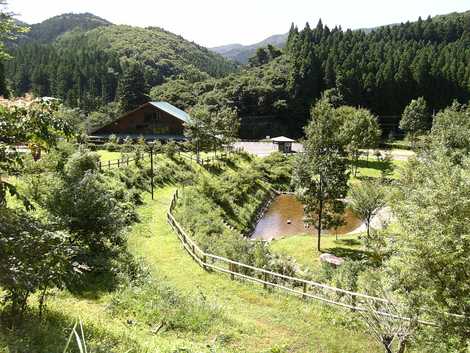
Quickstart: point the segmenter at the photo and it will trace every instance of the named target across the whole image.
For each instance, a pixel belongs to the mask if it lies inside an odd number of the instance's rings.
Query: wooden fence
[[[389,312],[371,309],[371,307],[386,307],[389,302],[385,299],[330,286],[312,281],[282,274],[242,263],[223,257],[208,253],[202,250],[186,232],[174,217],[173,211],[177,203],[178,195],[178,190],[175,191],[167,213],[167,220],[170,225],[177,235],[186,251],[201,267],[207,271],[214,271],[228,274],[232,280],[237,278],[263,285],[264,289],[275,288],[293,294],[300,296],[304,299],[308,298],[321,301],[330,305],[338,306],[356,311],[371,311],[376,314],[396,319],[409,321],[412,319]],[[430,321],[417,320],[420,324],[433,325]]]
[[[128,167],[132,162],[143,161],[147,158],[149,158],[148,154],[147,153],[143,153],[140,159],[134,158],[136,157],[123,156],[122,158],[118,159],[111,160],[105,161],[98,161],[98,166],[99,170],[103,170],[107,169],[109,170],[115,167],[119,168],[122,167]]]
[[[184,152],[179,152],[179,155],[186,159],[188,159],[197,163],[198,163],[203,166],[209,165],[219,160],[229,158],[230,154],[233,153],[239,153],[243,151],[243,149],[241,148],[234,148],[233,150],[229,151],[220,152],[217,156],[217,154],[210,155],[212,156],[200,157],[198,161],[196,156],[192,154]]]

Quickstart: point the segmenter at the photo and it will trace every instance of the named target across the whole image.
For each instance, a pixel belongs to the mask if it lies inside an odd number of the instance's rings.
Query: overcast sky
[[[18,18],[30,24],[40,22],[50,17],[67,12],[90,12],[117,24],[127,24],[137,26],[158,26],[208,47],[232,43],[251,44],[262,40],[271,35],[287,32],[292,21],[301,27],[308,21],[313,27],[320,17],[330,28],[340,24],[344,29],[368,28],[386,24],[416,20],[420,16],[424,18],[429,15],[444,14],[451,12],[470,10],[470,0],[314,0],[146,0],[9,0],[9,9],[18,14]]]

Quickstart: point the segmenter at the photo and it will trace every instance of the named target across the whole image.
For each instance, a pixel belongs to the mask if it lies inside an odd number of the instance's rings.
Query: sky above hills
[[[234,1],[220,0],[138,0],[128,1],[116,0],[110,1],[84,0],[9,0],[9,9],[17,14],[17,18],[30,24],[40,22],[50,17],[64,13],[73,12],[77,13],[90,12],[117,24],[127,24],[137,26],[158,26],[208,47],[234,43],[251,44],[264,39],[269,36],[287,32],[292,21],[301,27],[308,21],[314,27],[320,17],[330,28],[340,24],[343,29],[349,28],[353,29],[375,27],[380,25],[417,20],[420,15],[423,19],[430,15],[444,14],[456,11],[460,12],[470,10],[470,0],[349,0],[290,0],[238,0]]]

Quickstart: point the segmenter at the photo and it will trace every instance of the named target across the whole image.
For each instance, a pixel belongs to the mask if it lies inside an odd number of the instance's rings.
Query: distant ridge
[[[286,34],[274,35],[269,37],[257,43],[250,45],[232,44],[226,45],[210,48],[210,50],[219,54],[227,58],[242,64],[248,63],[248,59],[254,54],[258,48],[264,47],[270,44],[277,47],[282,48],[285,44],[287,40],[288,33],[284,33]]]

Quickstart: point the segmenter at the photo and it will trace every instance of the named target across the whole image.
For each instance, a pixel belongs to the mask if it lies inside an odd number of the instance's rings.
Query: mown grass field
[[[203,335],[190,337],[194,347],[205,348],[213,342],[221,342],[216,351],[227,352],[358,352],[366,350],[372,352],[379,350],[371,338],[361,333],[361,329],[355,330],[345,329],[346,324],[352,321],[351,313],[339,309],[326,307],[318,303],[309,303],[285,294],[267,292],[256,285],[230,280],[228,276],[215,273],[207,273],[198,266],[184,250],[176,236],[166,222],[165,215],[166,208],[160,208],[168,205],[174,191],[174,187],[167,187],[158,191],[156,199],[153,204],[148,204],[141,209],[142,222],[134,227],[129,238],[129,247],[132,253],[144,259],[155,276],[162,276],[171,284],[187,295],[201,295],[222,308],[226,319],[218,322],[212,330]],[[348,340],[340,339],[346,335]]]
[[[120,152],[113,152],[105,150],[98,150],[95,152],[99,155],[101,162],[106,162],[110,160],[116,160],[121,158],[122,157],[122,153]]]
[[[368,158],[362,157],[354,164],[358,167],[356,178],[360,179],[362,177],[377,178],[381,177],[382,172],[385,168],[385,163],[382,161],[377,161],[376,157],[371,156]],[[392,161],[394,169],[390,177],[394,179],[398,178],[400,174],[400,168],[407,162],[405,161],[393,159]]]
[[[277,240],[271,242],[271,247],[274,251],[294,258],[300,264],[314,270],[318,270],[321,265],[319,257],[321,254],[317,249],[317,237],[312,235],[296,235]],[[367,258],[368,253],[364,251],[358,234],[352,235],[338,235],[338,239],[333,235],[322,235],[321,240],[321,248],[323,252],[332,254],[341,257],[354,260],[359,260]]]

